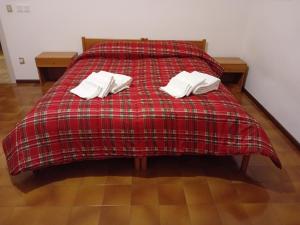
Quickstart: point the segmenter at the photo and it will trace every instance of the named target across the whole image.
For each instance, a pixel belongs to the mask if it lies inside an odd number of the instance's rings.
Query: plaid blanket
[[[3,141],[3,145],[10,173],[14,175],[25,170],[32,170],[53,165],[63,164],[81,160],[117,157],[134,157],[187,154],[192,155],[208,154],[215,155],[245,155],[257,153],[270,157],[277,166],[282,167],[262,127],[250,116],[245,111],[223,85],[216,91],[201,95],[176,99],[160,91],[158,87],[166,85],[171,77],[184,70],[191,72],[195,70],[218,76],[222,75],[222,68],[207,54],[191,44],[171,41],[148,41],[139,43],[109,42],[96,45],[79,56],[62,77],[39,101],[23,120],[19,122]],[[133,83],[129,89],[102,99],[97,98],[89,100],[82,99],[68,92],[92,72],[102,70],[133,76]]]

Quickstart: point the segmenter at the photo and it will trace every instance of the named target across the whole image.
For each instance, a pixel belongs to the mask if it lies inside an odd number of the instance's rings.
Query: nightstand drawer
[[[238,72],[242,72],[246,71],[248,67],[245,65],[229,64],[221,64],[221,65],[223,68],[225,72],[233,72],[231,73]]]
[[[64,58],[52,58],[54,59],[48,58],[36,58],[36,63],[38,67],[68,67],[72,61],[74,59]]]

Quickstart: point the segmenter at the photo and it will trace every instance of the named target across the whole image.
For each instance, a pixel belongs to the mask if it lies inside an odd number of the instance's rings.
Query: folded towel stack
[[[89,99],[97,97],[102,98],[106,97],[109,93],[113,93],[114,94],[119,92],[125,89],[129,88],[132,82],[132,78],[128,76],[125,75],[112,73],[104,71],[99,71],[101,72],[93,72],[77,86],[74,88],[70,90],[70,92],[82,98]]]
[[[160,87],[160,91],[161,90],[176,98],[181,98],[185,96],[192,91],[192,86],[187,82],[183,80],[181,80],[177,77],[176,76],[172,78],[166,86],[162,87]]]
[[[112,74],[112,75],[114,79],[114,84],[111,90],[111,94],[112,93],[114,94],[119,92],[125,89],[128,89],[132,82],[132,78],[128,76],[120,74]]]
[[[197,95],[206,93],[212,91],[217,90],[219,88],[220,80],[219,78],[206,74],[202,73],[198,73],[200,74],[205,78],[204,82],[193,90],[193,94]],[[197,73],[199,72],[195,72]]]
[[[191,73],[185,72],[187,71],[182,71],[171,79],[167,85],[163,87],[160,87],[160,91],[161,90],[176,98],[181,98],[185,96],[189,96],[192,93],[196,95],[205,93],[218,89],[220,81],[221,80],[217,78],[207,74],[202,73],[195,71]]]
[[[70,92],[82,98],[89,99],[91,99],[97,97],[102,90],[103,89],[99,86],[85,79],[79,85],[74,88],[70,90]]]
[[[100,73],[96,73],[94,72],[88,76],[85,80],[89,81],[89,82],[93,83],[97,86],[101,88],[101,90],[99,94],[98,93],[98,97],[103,98],[107,96],[111,90],[113,83],[114,85],[114,80],[112,75],[110,74],[102,73],[102,70]]]

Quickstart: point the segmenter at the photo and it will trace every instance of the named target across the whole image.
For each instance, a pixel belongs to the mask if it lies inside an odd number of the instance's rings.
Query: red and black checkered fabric
[[[225,87],[221,84],[219,90],[201,95],[176,99],[158,90],[160,86],[165,86],[171,77],[184,70],[189,71],[200,71],[216,76],[221,76],[222,68],[208,55],[196,47],[188,43],[167,41],[152,41],[138,43],[110,42],[96,45],[81,55],[77,59],[58,82],[45,94],[31,111],[16,126],[3,141],[3,145],[10,173],[14,175],[25,170],[32,170],[53,165],[63,164],[81,160],[117,157],[135,157],[169,155],[200,155],[204,154],[219,155],[241,155],[258,153],[270,157],[277,166],[282,167],[262,127],[251,117],[244,110]],[[92,72],[102,70],[133,76],[133,82],[130,88],[119,93],[110,95],[103,99],[98,98],[84,100],[68,92]]]

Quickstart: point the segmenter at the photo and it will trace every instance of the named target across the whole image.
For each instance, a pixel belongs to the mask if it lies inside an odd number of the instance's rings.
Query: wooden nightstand
[[[244,86],[248,71],[248,65],[242,59],[235,57],[217,57],[213,58],[224,68],[224,73],[222,79],[223,80],[231,80],[225,78],[235,78],[231,76],[239,75],[238,86],[238,87],[241,92]],[[230,76],[232,77],[227,77]]]
[[[63,74],[66,70],[66,69],[74,59],[78,56],[78,52],[42,52],[42,53],[38,55],[35,59],[37,68],[39,73],[39,76],[41,84],[42,84],[47,81],[55,81],[59,79]]]

